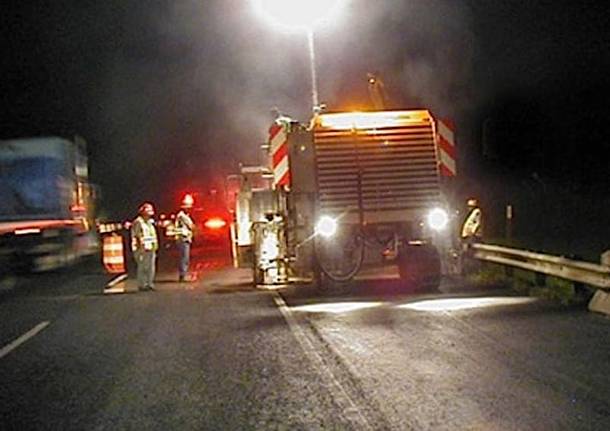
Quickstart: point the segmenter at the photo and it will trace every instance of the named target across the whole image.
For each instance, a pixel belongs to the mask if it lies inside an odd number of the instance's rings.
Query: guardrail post
[[[609,266],[610,268],[610,250],[608,250],[602,254],[600,260],[601,265]]]
[[[593,296],[588,305],[589,310],[592,311],[610,315],[610,294],[600,289],[598,289]],[[610,267],[610,250],[608,250],[601,255],[600,260],[601,265]]]
[[[470,241],[467,241],[462,244],[462,252],[460,258],[461,262],[461,266],[460,270],[461,274],[467,276],[472,274],[476,272],[480,269],[480,265],[478,260],[474,256],[475,250],[474,252],[473,245],[474,243]]]
[[[511,204],[507,204],[509,205],[506,205],[506,232],[505,230],[506,238],[508,241],[512,240],[513,234],[513,207]]]

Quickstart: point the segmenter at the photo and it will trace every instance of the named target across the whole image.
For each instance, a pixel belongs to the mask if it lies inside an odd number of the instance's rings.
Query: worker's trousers
[[[189,270],[190,258],[190,253],[191,243],[187,241],[178,240],[177,245],[179,252],[179,277],[182,279],[186,278]]]
[[[154,283],[156,259],[156,251],[136,251],[134,255],[137,265],[137,273],[138,287],[143,288],[154,287]]]

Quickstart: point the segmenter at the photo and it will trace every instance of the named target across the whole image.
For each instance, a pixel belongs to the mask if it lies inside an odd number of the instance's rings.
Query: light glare
[[[317,234],[321,235],[326,238],[332,237],[336,233],[337,229],[337,221],[333,218],[329,216],[322,216],[316,225],[316,229],[315,230]]]
[[[435,208],[429,212],[427,219],[429,226],[436,231],[440,231],[445,229],[448,223],[449,219],[448,215],[446,211],[440,208]]]
[[[286,31],[311,31],[318,25],[328,22],[336,21],[347,0],[310,0],[306,1],[300,0],[251,0],[257,13],[271,24]]]
[[[348,130],[353,129],[362,130],[392,127],[401,127],[416,124],[422,124],[429,123],[432,119],[428,111],[422,110],[416,110],[412,111],[391,111],[369,112],[348,112],[323,114],[318,117],[320,127],[342,130]]]
[[[338,314],[351,312],[376,307],[383,305],[383,302],[341,302],[337,303],[326,303],[310,304],[292,307],[292,311],[311,313],[321,313]]]
[[[279,248],[278,244],[277,237],[273,235],[266,235],[263,240],[261,247],[261,254],[263,259],[270,261],[277,259],[279,255]]]
[[[226,222],[222,219],[217,217],[213,217],[215,218],[208,219],[204,224],[205,227],[209,229],[218,229],[222,228],[226,226]]]
[[[536,298],[524,297],[492,297],[482,298],[459,298],[437,299],[420,301],[401,305],[397,307],[419,311],[437,312],[454,311],[488,307],[526,304],[536,301]]]

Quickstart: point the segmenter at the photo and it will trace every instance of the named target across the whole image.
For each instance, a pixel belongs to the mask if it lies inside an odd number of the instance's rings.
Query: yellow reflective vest
[[[178,241],[192,242],[193,238],[194,223],[191,217],[185,212],[181,210],[176,216],[176,237]]]
[[[461,237],[464,238],[480,237],[482,233],[482,213],[480,208],[474,207],[467,216],[463,224],[461,233]]]
[[[152,219],[145,220],[143,217],[139,216],[134,221],[131,230],[131,241],[132,251],[154,251],[158,250],[158,240],[155,226]]]

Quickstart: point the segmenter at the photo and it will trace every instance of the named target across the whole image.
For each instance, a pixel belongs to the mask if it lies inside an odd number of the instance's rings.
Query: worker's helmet
[[[467,200],[467,205],[470,207],[476,207],[478,206],[478,202],[477,199],[473,198],[471,198]]]
[[[154,208],[152,204],[147,202],[146,202],[142,204],[139,209],[139,213],[143,215],[147,215],[152,217],[154,214]]]
[[[193,207],[194,203],[194,199],[192,195],[190,194],[186,194],[183,199],[181,203],[181,208],[185,209],[189,209]]]

